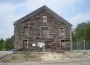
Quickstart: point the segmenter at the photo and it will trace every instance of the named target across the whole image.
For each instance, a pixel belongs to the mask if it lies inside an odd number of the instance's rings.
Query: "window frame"
[[[65,28],[63,27],[59,27],[59,35],[60,37],[64,36],[63,39],[65,36]],[[63,28],[63,32],[61,31]],[[62,28],[62,29],[61,30],[61,28]],[[62,35],[62,33],[63,33],[63,34]]]
[[[42,29],[41,28],[43,27],[47,27],[48,29],[47,30],[48,32],[47,33],[48,37],[49,35],[49,31],[48,30],[50,28],[47,26],[40,26],[40,33],[40,37],[42,37]]]
[[[47,21],[47,15],[44,15],[42,16],[43,22],[44,23],[48,22]]]
[[[24,25],[23,28],[23,34],[28,35],[29,27],[28,25]],[[25,28],[26,27],[28,28]]]
[[[28,41],[28,39],[24,39],[22,40],[23,44],[23,49],[28,49],[29,48],[28,44],[29,46]],[[27,41],[26,46],[24,46],[24,41]]]

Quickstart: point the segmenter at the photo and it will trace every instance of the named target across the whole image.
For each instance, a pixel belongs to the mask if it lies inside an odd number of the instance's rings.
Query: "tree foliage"
[[[2,48],[4,40],[1,38],[0,43],[0,50],[2,50]]]
[[[78,25],[76,28],[75,32],[76,40],[78,41],[85,40],[90,41],[90,21],[85,22],[87,23],[84,22],[79,24]]]
[[[5,39],[7,40],[3,40],[1,37],[0,44],[0,50],[5,50],[3,51],[8,50],[14,49],[13,48],[13,36],[10,38]]]

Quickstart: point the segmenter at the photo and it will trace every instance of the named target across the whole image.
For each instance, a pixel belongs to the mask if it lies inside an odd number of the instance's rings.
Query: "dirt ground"
[[[16,63],[17,62],[11,63],[12,62],[6,63],[0,63],[0,65],[90,65],[90,59],[89,59],[83,58],[85,59],[75,59],[69,60],[57,61],[32,61],[28,62]]]
[[[72,52],[58,53],[52,52],[54,53],[46,52],[40,53],[42,52],[38,53],[28,53],[18,54],[8,53],[10,54],[6,53],[5,55],[5,52],[3,56],[3,53],[0,53],[1,57],[0,58],[0,65],[90,65],[90,53],[88,52]]]

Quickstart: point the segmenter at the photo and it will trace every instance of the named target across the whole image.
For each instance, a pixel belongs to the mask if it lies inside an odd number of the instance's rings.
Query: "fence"
[[[72,50],[90,50],[90,41],[83,40],[83,41],[76,42],[72,44]]]

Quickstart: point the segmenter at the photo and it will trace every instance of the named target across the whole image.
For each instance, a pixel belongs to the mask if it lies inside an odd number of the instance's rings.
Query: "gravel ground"
[[[20,63],[9,63],[11,62],[7,63],[0,63],[0,65],[90,65],[90,58],[83,58],[81,59],[71,59],[67,60],[66,58],[66,60],[58,61],[33,61]]]
[[[0,51],[0,58],[5,55],[8,54],[13,54],[13,51]]]

